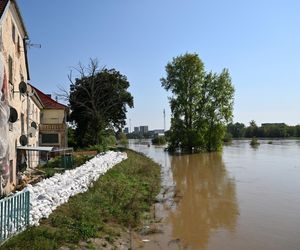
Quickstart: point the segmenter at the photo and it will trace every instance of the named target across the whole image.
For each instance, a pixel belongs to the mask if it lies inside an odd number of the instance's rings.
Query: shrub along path
[[[51,214],[49,218],[41,221],[40,226],[30,228],[6,242],[0,249],[57,249],[63,246],[63,249],[74,249],[80,243],[84,242],[87,248],[95,248],[95,244],[103,244],[104,248],[108,243],[119,249],[115,244],[122,244],[118,239],[125,235],[126,229],[138,226],[141,221],[143,213],[148,211],[160,189],[160,167],[150,159],[138,153],[128,150],[128,159],[116,165],[104,175],[100,177],[86,193],[80,194],[70,198],[69,202],[59,207]],[[100,240],[96,243],[95,238]]]

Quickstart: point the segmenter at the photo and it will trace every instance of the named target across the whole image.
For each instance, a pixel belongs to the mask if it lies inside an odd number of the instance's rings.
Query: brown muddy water
[[[273,140],[273,144],[268,144],[268,141],[261,141],[261,145],[256,148],[252,148],[247,140],[234,141],[231,145],[225,146],[222,153],[207,153],[188,155],[178,155],[172,156],[165,152],[162,147],[148,146],[135,140],[130,140],[130,148],[143,153],[152,158],[162,166],[162,189],[155,207],[155,213],[158,223],[154,224],[158,233],[143,235],[134,242],[134,249],[184,249],[233,250],[237,249],[248,250],[300,250],[300,140]]]

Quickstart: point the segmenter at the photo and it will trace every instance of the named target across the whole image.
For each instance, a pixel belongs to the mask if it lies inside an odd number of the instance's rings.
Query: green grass
[[[30,228],[22,233],[12,238],[3,245],[0,249],[56,249],[63,245],[76,245],[81,240],[86,240],[93,237],[108,237],[113,241],[120,234],[110,225],[115,225],[129,227],[130,224],[133,227],[138,226],[144,213],[149,210],[160,188],[160,167],[150,159],[138,153],[128,150],[128,159],[115,166],[99,179],[89,191],[71,198],[69,202],[59,207],[52,213],[48,219],[41,221],[40,226]]]

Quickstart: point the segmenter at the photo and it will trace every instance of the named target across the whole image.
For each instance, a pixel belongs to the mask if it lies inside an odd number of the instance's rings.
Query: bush
[[[223,142],[228,143],[232,142],[232,134],[228,132],[227,132],[223,139]]]
[[[50,160],[44,165],[37,168],[38,169],[44,172],[44,176],[45,178],[49,178],[53,176],[56,173],[62,173],[67,169],[62,166],[62,160],[61,156],[58,156]],[[74,168],[78,167],[82,165],[93,157],[94,156],[86,155],[73,155],[73,164],[71,168],[71,169]]]
[[[96,145],[90,146],[87,148],[86,149],[86,150],[97,151],[97,153],[99,153],[107,151],[108,148],[107,145],[98,144]]]
[[[127,137],[125,133],[121,133],[118,135],[119,139],[119,144],[124,147],[127,147],[128,145],[128,141]]]
[[[157,136],[152,139],[152,144],[157,145],[162,145],[166,144],[166,141],[165,136]]]
[[[250,143],[250,145],[254,147],[260,145],[259,140],[258,142],[257,138],[253,137]]]
[[[74,167],[77,167],[82,165],[86,162],[90,160],[92,157],[93,159],[93,156],[87,155],[75,155],[73,159],[74,161]]]

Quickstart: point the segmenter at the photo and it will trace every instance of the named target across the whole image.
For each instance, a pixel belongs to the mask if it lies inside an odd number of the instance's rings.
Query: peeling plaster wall
[[[8,133],[8,129],[9,109],[6,90],[7,88],[7,82],[4,65],[4,59],[2,54],[0,54],[0,193],[2,196],[4,191],[3,189],[7,184],[9,180],[9,173],[10,175],[9,166],[9,148]]]
[[[7,193],[13,190],[17,183],[16,172],[17,174],[17,152],[16,147],[20,146],[19,139],[22,134],[27,134],[27,96],[19,93],[18,85],[22,81],[27,82],[27,70],[25,57],[23,40],[25,37],[25,31],[24,31],[14,5],[10,2],[9,2],[0,20],[0,46],[1,68],[0,72],[1,96],[0,117],[1,121],[0,130],[3,149],[0,148],[0,157],[2,172],[1,185],[1,191]],[[9,111],[9,107],[15,108],[18,114],[18,120],[14,123],[8,124]],[[9,63],[12,59],[12,79],[9,79]],[[21,131],[21,114],[24,114],[24,131]],[[13,34],[13,26],[15,31]]]

